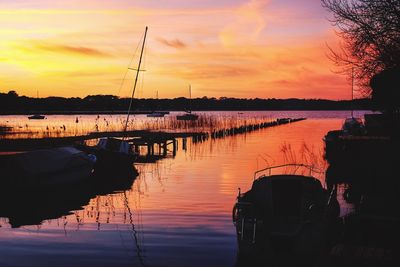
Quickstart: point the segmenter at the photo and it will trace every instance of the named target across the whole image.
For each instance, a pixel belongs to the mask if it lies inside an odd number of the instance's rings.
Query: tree
[[[387,69],[373,76],[371,80],[370,85],[372,89],[372,97],[377,108],[385,111],[391,113],[397,112],[400,105],[400,68],[393,68],[391,69]]]
[[[340,71],[349,73],[353,67],[356,82],[364,88],[370,94],[369,86],[371,78],[384,70],[399,70],[400,64],[400,0],[321,0],[324,7],[331,12],[333,16],[331,19],[332,24],[338,28],[338,34],[342,40],[342,44],[339,50],[331,50],[330,58],[340,67]]]
[[[11,98],[17,98],[18,96],[17,92],[13,90],[10,91],[6,94]]]

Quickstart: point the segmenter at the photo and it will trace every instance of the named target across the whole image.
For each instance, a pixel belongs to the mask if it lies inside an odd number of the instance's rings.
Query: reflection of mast
[[[189,111],[187,112],[191,113],[191,86],[189,83]]]
[[[124,128],[124,132],[126,132],[129,120],[130,112],[132,105],[134,95],[136,88],[138,78],[141,64],[144,50],[147,33],[148,28],[146,25],[142,47],[141,52],[139,60],[138,67],[136,70],[136,75],[133,88],[129,106],[127,114],[126,123]]]
[[[123,194],[124,196],[124,203],[127,210],[129,214],[129,221],[131,225],[134,239],[135,242],[137,255],[141,265],[144,266],[145,266],[144,260],[141,251],[142,253],[142,249],[140,247],[137,235],[137,230],[136,232],[135,226],[133,222],[133,215],[131,210],[129,206],[128,198],[126,194],[126,192],[125,190]]]

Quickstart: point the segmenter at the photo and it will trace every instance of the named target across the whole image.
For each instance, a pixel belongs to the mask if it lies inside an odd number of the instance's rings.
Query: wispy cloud
[[[251,0],[240,6],[233,12],[235,15],[235,19],[230,23],[225,26],[220,33],[219,36],[221,42],[224,46],[228,46],[235,45],[239,43],[247,42],[252,41],[256,41],[259,35],[266,25],[265,13],[264,10],[270,0]]]
[[[63,45],[55,44],[37,44],[36,47],[37,49],[58,53],[68,53],[80,55],[92,56],[96,56],[107,57],[111,56],[110,54],[99,50],[94,48],[82,46]]]
[[[168,40],[160,37],[156,39],[158,40],[157,41],[166,46],[171,47],[178,49],[182,49],[187,47],[187,44],[185,43],[179,39]]]

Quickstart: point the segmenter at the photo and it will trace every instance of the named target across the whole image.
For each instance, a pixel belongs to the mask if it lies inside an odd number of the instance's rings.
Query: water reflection
[[[82,223],[82,219],[76,212],[89,204],[89,202],[92,198],[96,198],[99,202],[100,197],[114,193],[129,190],[132,186],[135,177],[135,173],[133,167],[131,171],[127,171],[118,175],[107,175],[95,173],[89,178],[81,182],[59,186],[33,187],[28,187],[20,184],[16,184],[7,188],[1,188],[0,195],[0,217],[7,217],[9,225],[13,228],[29,225],[39,225],[45,220],[62,218],[64,216],[74,214],[78,223]]]
[[[143,130],[182,131],[188,131],[194,129],[198,131],[211,131],[215,129],[231,128],[247,124],[256,124],[278,118],[297,118],[324,119],[344,118],[350,116],[350,111],[246,111],[241,113],[226,111],[219,112],[198,112],[200,119],[193,122],[177,121],[176,116],[180,112],[172,112],[168,116],[160,118],[150,118],[145,115],[136,115],[132,116],[128,125],[128,130]],[[25,115],[6,115],[0,116],[0,126],[9,129],[6,133],[13,132],[1,137],[3,138],[31,138],[54,137],[84,135],[91,132],[106,131],[121,131],[125,124],[126,115],[110,115],[104,114],[102,115],[48,115],[45,120],[29,120]],[[354,116],[359,117],[366,112],[363,111],[355,111]]]
[[[45,217],[40,227],[28,226],[11,229],[7,223],[7,219],[3,219],[0,238],[0,265],[40,266],[48,262],[61,266],[156,266],[234,266],[236,261],[236,238],[235,229],[232,223],[231,214],[238,187],[247,190],[252,185],[254,170],[291,161],[315,161],[324,168],[322,138],[329,130],[339,128],[342,123],[338,116],[345,117],[346,112],[341,113],[326,113],[317,116],[336,117],[336,119],[325,118],[311,119],[297,123],[264,129],[250,133],[194,144],[188,141],[184,151],[181,139],[175,158],[168,158],[149,164],[136,164],[140,174],[131,185],[118,189],[123,192],[111,193],[106,186],[102,192],[90,193],[91,197],[82,200],[73,190],[65,198],[74,200],[74,204],[55,215]],[[53,202],[58,208],[64,204],[55,204],[57,198],[62,199],[62,195],[55,191],[51,199],[35,202],[40,196],[34,192],[24,193],[10,190],[1,200],[0,207],[9,206],[14,213],[19,209],[23,213],[43,205],[44,201]],[[297,113],[286,112],[285,117],[297,117]],[[16,199],[20,199],[20,204],[12,204]],[[0,217],[8,217],[9,214],[1,213]],[[22,250],[26,252],[26,256],[22,257]],[[62,216],[57,219],[49,219],[57,216]],[[299,117],[307,117],[306,113]]]

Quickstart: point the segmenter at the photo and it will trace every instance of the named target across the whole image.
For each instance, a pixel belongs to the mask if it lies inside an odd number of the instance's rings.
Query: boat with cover
[[[73,147],[56,147],[58,148],[43,149],[19,153],[8,153],[4,155],[0,155],[0,168],[2,172],[2,177],[6,178],[2,181],[7,184],[16,185],[21,185],[27,187],[50,187],[75,183],[89,178],[93,170],[97,158],[93,155],[87,154]]]
[[[125,175],[125,173],[130,172],[135,176],[138,174],[136,170],[133,165],[137,155],[133,152],[132,147],[127,141],[117,138],[113,138],[110,137],[106,138],[101,138],[95,148],[91,150],[95,154],[97,158],[97,162],[95,166],[95,173],[98,175],[102,174],[108,177],[111,172],[117,175],[121,173]]]
[[[233,222],[236,228],[237,239],[239,251],[239,259],[258,259],[262,258],[272,262],[279,262],[284,258],[294,260],[294,264],[299,260],[308,260],[317,256],[328,249],[334,236],[340,228],[339,209],[335,191],[329,192],[323,188],[320,181],[311,175],[314,171],[311,166],[299,164],[288,164],[264,169],[256,172],[251,189],[244,193],[239,192],[233,211]],[[286,169],[282,174],[271,174],[277,169]],[[301,168],[303,173],[295,175]],[[286,175],[288,169],[290,174]],[[290,258],[284,255],[291,255]]]
[[[99,177],[95,172],[90,178],[66,185],[49,187],[37,187],[33,191],[31,187],[19,185],[4,187],[0,187],[0,217],[8,218],[8,223],[11,227],[16,228],[28,225],[40,225],[44,220],[55,219],[69,215],[73,212],[84,209],[82,208],[89,204],[90,200],[98,196],[102,196],[124,191],[129,190],[132,186],[134,179],[132,175],[118,176],[116,177],[114,173],[108,177]]]

